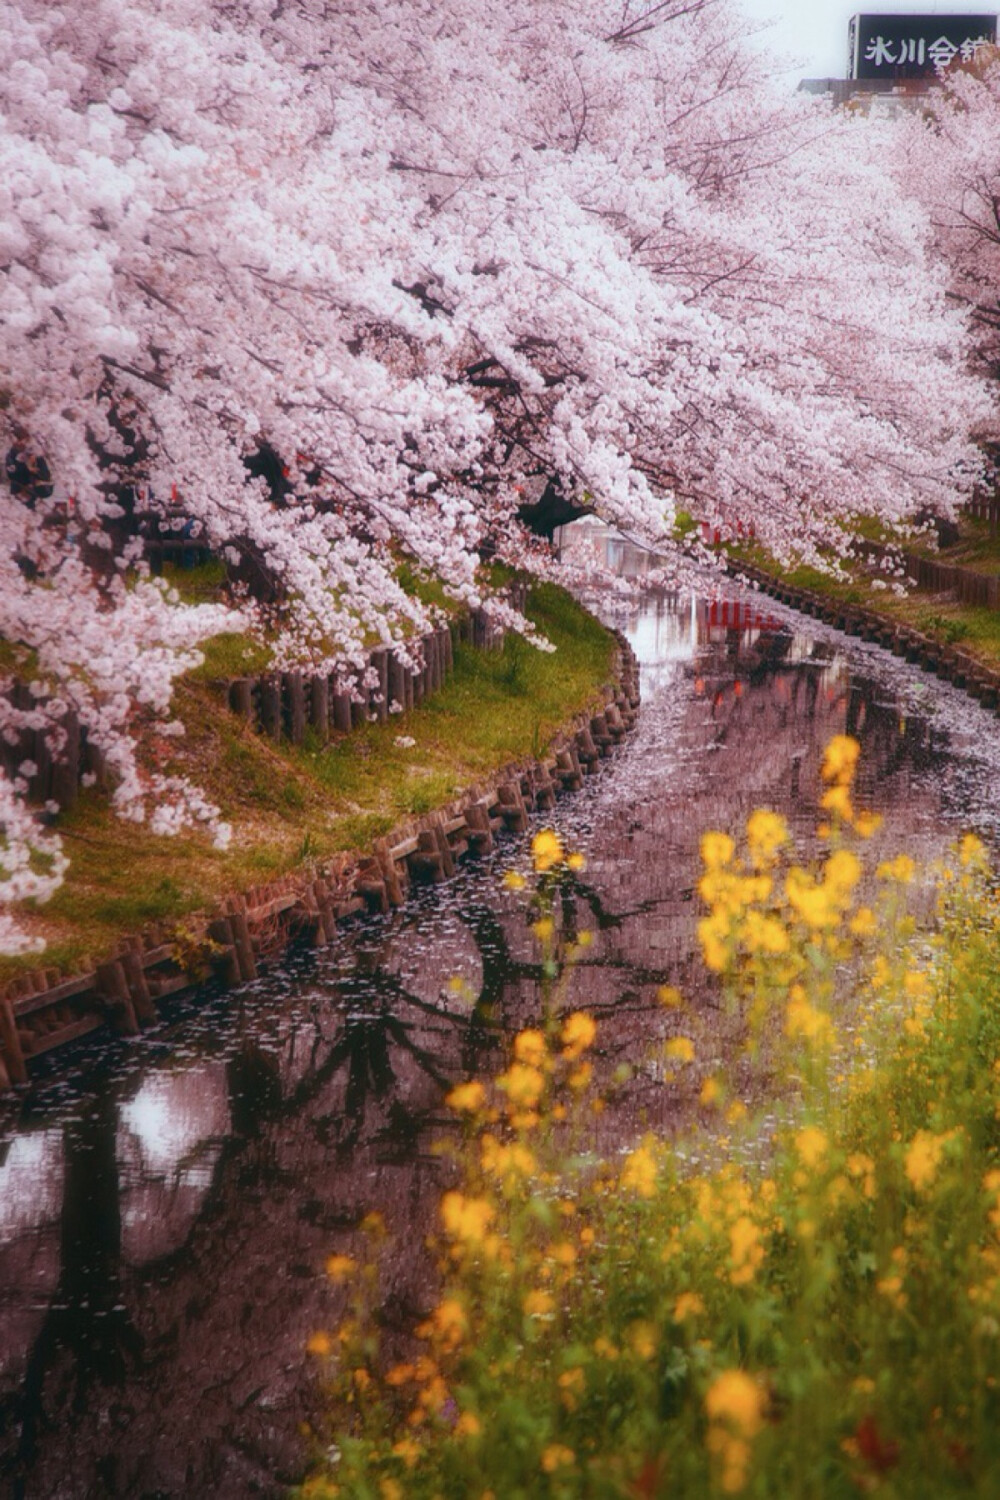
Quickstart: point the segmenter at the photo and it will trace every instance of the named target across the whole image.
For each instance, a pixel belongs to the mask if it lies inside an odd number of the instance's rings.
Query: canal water
[[[524,898],[501,884],[505,869],[528,869],[527,839],[507,839],[493,856],[385,918],[365,921],[325,951],[298,954],[240,992],[188,1001],[139,1039],[87,1044],[22,1093],[0,1099],[0,1493],[31,1497],[277,1496],[301,1474],[323,1414],[321,1374],[303,1351],[311,1332],[337,1324],[344,1295],[322,1273],[327,1255],[357,1250],[363,1216],[377,1208],[388,1225],[382,1312],[388,1330],[407,1327],[430,1295],[422,1245],[432,1226],[443,1166],[430,1145],[448,1126],[441,1099],[450,1082],[499,1067],[505,1034],[538,1014],[541,974]],[[783,811],[807,850],[815,828],[819,759],[831,734],[850,731],[863,745],[858,802],[887,814],[877,846],[931,860],[963,828],[998,844],[998,721],[951,687],[753,594],[709,601],[655,591],[618,597],[614,608],[642,663],[643,708],[637,731],[579,792],[546,817],[587,860],[559,914],[565,933],[592,933],[567,1002],[596,1014],[604,1077],[626,1062],[630,1074],[600,1122],[608,1150],[684,1119],[703,1075],[725,1054],[730,1034],[694,959],[698,837],[710,826],[734,830],[761,804]],[[683,1081],[664,1079],[661,1041],[682,1023],[655,1000],[661,983],[675,984],[691,1002],[682,1028],[696,1040],[699,1061]]]

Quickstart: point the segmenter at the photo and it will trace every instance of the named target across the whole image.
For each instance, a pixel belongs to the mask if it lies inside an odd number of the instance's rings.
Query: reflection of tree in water
[[[442,1093],[454,1079],[497,1072],[505,1035],[538,1017],[543,977],[523,901],[498,894],[496,878],[464,874],[447,890],[420,896],[409,909],[359,929],[351,973],[327,954],[298,958],[285,989],[236,1001],[242,1032],[230,1021],[198,1045],[225,1060],[230,1133],[183,1242],[168,1255],[137,1267],[123,1264],[121,1191],[115,1149],[118,1100],[113,1082],[99,1077],[79,1119],[66,1126],[66,1188],[61,1219],[59,1284],[28,1357],[28,1377],[0,1406],[2,1471],[27,1494],[278,1494],[295,1471],[298,1422],[310,1416],[312,1395],[300,1361],[307,1334],[327,1317],[330,1292],[320,1272],[324,1256],[339,1245],[350,1251],[364,1214],[379,1206],[399,1242],[386,1272],[387,1319],[404,1323],[421,1297],[419,1250],[431,1219],[442,1165],[425,1147],[443,1124]],[[566,1003],[595,1013],[606,1075],[625,1057],[638,1073],[611,1132],[663,1124],[672,1099],[648,1058],[650,1046],[678,1024],[655,1005],[656,987],[679,982],[696,1001],[696,1023],[717,1024],[710,990],[696,990],[693,944],[698,835],[705,826],[736,826],[761,798],[809,823],[821,743],[837,729],[857,733],[864,743],[863,782],[870,789],[903,786],[927,744],[920,720],[903,721],[877,681],[848,676],[826,648],[799,662],[787,630],[713,643],[700,653],[675,718],[693,748],[665,774],[656,758],[657,707],[587,812],[591,863],[583,874],[567,875],[557,893],[556,926],[562,948],[573,948],[583,928],[596,934],[592,948],[578,955]],[[447,981],[448,939],[438,933],[444,911],[474,952],[478,975],[467,1004],[458,994],[436,1003],[397,970],[400,950]]]
[[[60,1430],[70,1412],[74,1426],[95,1415],[95,1391],[111,1389],[122,1393],[123,1400],[108,1409],[112,1424],[127,1420],[128,1410],[123,1389],[140,1356],[143,1342],[122,1299],[121,1218],[116,1140],[117,1114],[114,1094],[98,1090],[77,1117],[64,1127],[64,1193],[60,1224],[61,1269],[58,1284],[30,1353],[21,1390],[0,1401],[0,1433],[16,1435],[8,1471],[14,1494],[22,1494],[24,1481],[47,1434]]]

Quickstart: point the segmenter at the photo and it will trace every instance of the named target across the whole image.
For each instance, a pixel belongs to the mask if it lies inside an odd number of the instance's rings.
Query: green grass
[[[868,610],[889,620],[912,626],[946,644],[960,644],[967,653],[991,668],[1000,666],[1000,611],[964,604],[935,594],[931,606],[928,594],[913,587],[901,598],[890,591],[872,588],[872,575],[855,565],[848,580],[835,579],[807,565],[786,571],[758,547],[730,550],[736,562],[743,558],[791,586],[803,588],[828,599]],[[954,548],[938,555],[946,562],[962,562]],[[962,526],[978,526],[982,524],[966,520]]]
[[[224,854],[196,835],[166,838],[114,817],[104,797],[88,791],[58,824],[72,862],[65,885],[32,918],[49,945],[42,962],[66,972],[113,949],[120,938],[155,923],[169,927],[216,903],[220,897],[343,850],[364,849],[396,825],[439,806],[508,761],[540,753],[560,727],[592,702],[609,678],[614,646],[613,638],[563,592],[547,584],[534,590],[528,611],[535,624],[557,647],[556,653],[543,653],[512,637],[501,652],[481,652],[459,645],[453,675],[440,692],[414,711],[321,744],[315,735],[302,748],[273,744],[229,712],[211,681],[226,660],[240,659],[247,637],[224,637],[209,643],[209,662],[178,685],[175,706],[188,731],[169,770],[188,775],[218,805],[235,830],[232,845]],[[0,960],[0,981],[39,964],[37,956]],[[402,736],[416,741],[410,749],[395,743]]]

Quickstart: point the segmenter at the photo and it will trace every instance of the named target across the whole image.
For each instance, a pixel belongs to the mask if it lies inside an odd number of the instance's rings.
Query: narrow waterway
[[[450,1081],[496,1068],[506,1033],[538,1012],[541,973],[523,899],[500,883],[505,868],[527,868],[527,840],[508,840],[493,856],[387,918],[365,922],[327,951],[299,955],[233,996],[199,996],[139,1039],[88,1045],[0,1105],[0,1478],[4,1493],[30,1497],[274,1496],[299,1475],[310,1448],[302,1430],[323,1412],[319,1375],[303,1352],[309,1333],[337,1322],[342,1294],[322,1273],[327,1255],[356,1248],[362,1217],[378,1208],[390,1231],[384,1289],[384,1319],[403,1328],[428,1295],[421,1247],[432,1223],[442,1167],[429,1145],[446,1124],[441,1095]],[[819,757],[833,732],[853,732],[864,746],[858,801],[887,814],[880,847],[930,860],[964,827],[999,842],[1000,725],[966,697],[887,656],[751,595],[711,604],[683,595],[647,594],[615,605],[643,666],[643,710],[633,738],[549,819],[588,860],[561,912],[565,929],[594,933],[570,998],[598,1016],[605,1073],[627,1061],[632,1073],[601,1122],[608,1143],[631,1141],[645,1128],[671,1129],[728,1036],[694,959],[698,838],[707,827],[735,828],[760,804],[783,811],[807,847],[814,829]],[[682,1083],[664,1083],[658,1044],[678,1023],[654,998],[664,981],[680,987],[694,1007],[700,1063]]]

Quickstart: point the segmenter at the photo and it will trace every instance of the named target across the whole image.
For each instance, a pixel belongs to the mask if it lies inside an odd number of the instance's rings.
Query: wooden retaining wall
[[[958,646],[937,640],[916,629],[881,615],[873,610],[843,603],[806,589],[789,585],[752,565],[730,564],[728,571],[731,576],[756,584],[760,590],[803,613],[822,620],[847,633],[878,645],[963,689],[988,709],[996,710],[1000,701],[1000,671],[984,665]]]
[[[472,610],[408,643],[410,657],[417,663],[415,671],[397,651],[385,646],[372,648],[350,687],[339,673],[309,674],[294,671],[231,679],[221,684],[230,708],[267,736],[302,744],[307,724],[325,741],[331,733],[348,733],[370,719],[386,722],[393,702],[407,712],[440,689],[453,671],[455,642],[462,640],[481,650],[502,650],[505,633],[483,609]],[[27,779],[29,800],[39,806],[51,802],[66,810],[74,805],[83,776],[89,773],[103,790],[105,783],[104,756],[89,740],[75,711],[70,708],[61,718],[62,745],[54,751],[49,728],[25,729],[12,744],[0,741],[0,766],[12,780],[26,763],[34,768]],[[45,701],[34,698],[27,684],[14,683],[9,699],[17,709],[29,711]],[[523,613],[527,600],[527,583],[517,580],[507,589],[510,603]]]
[[[490,853],[500,832],[524,832],[531,812],[550,808],[558,796],[579,789],[635,724],[639,706],[639,667],[625,639],[619,636],[614,678],[601,711],[578,717],[542,760],[529,759],[506,768],[436,812],[413,820],[376,842],[367,854],[343,854],[308,872],[295,873],[228,897],[212,914],[187,918],[182,928],[155,928],[124,941],[118,951],[93,968],[68,978],[42,968],[17,978],[0,996],[0,1091],[27,1082],[33,1060],[102,1027],[130,1036],[158,1019],[158,1004],[213,977],[229,986],[255,979],[261,966],[296,940],[319,946],[333,940],[340,924],[363,911],[385,911],[404,902],[411,884],[447,881],[460,859]]]
[[[877,563],[887,556],[902,561],[908,575],[922,591],[939,594],[950,593],[961,603],[995,610],[1000,609],[1000,576],[992,576],[915,552],[897,548],[889,548],[880,543],[866,542],[859,549],[862,556]]]

